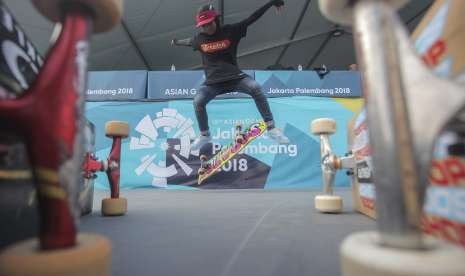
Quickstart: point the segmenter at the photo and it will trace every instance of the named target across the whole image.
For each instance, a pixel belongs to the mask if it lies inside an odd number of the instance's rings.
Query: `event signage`
[[[143,70],[136,71],[97,71],[89,72],[88,77],[88,87],[86,91],[86,101],[106,101],[129,100],[144,100],[146,97],[147,71]]]
[[[223,166],[220,172],[200,185],[197,185],[197,172],[200,167],[200,155],[204,154],[210,156],[220,151],[222,147],[234,140],[235,126],[239,123],[245,126],[262,119],[253,102],[249,99],[213,100],[209,105],[209,124],[212,136],[212,143],[205,146],[199,151],[192,148],[192,142],[199,133],[194,109],[191,100],[129,102],[91,102],[86,105],[86,117],[95,125],[97,133],[95,147],[97,158],[102,159],[107,157],[113,141],[101,133],[107,121],[116,120],[128,122],[130,131],[128,138],[123,140],[121,158],[121,188],[134,188],[151,186],[163,188],[182,189],[242,189],[246,188],[261,189],[284,188],[321,188],[322,183],[320,145],[318,137],[308,132],[308,125],[312,120],[321,117],[331,117],[341,126],[345,126],[354,113],[349,109],[352,99],[335,99],[323,97],[300,97],[269,98],[270,108],[274,112],[276,124],[290,140],[290,144],[278,144],[265,134],[253,141],[239,154]],[[347,135],[346,128],[342,127],[331,137],[333,149],[339,156],[347,151]],[[341,170],[335,178],[335,186],[350,186],[350,179]],[[97,187],[108,189],[107,177],[97,177],[96,182]]]
[[[148,99],[157,100],[191,99],[196,95],[199,89],[203,84],[205,80],[205,76],[203,71],[197,70],[199,71],[152,71],[148,73]],[[234,90],[233,92],[220,95],[216,98],[240,98],[247,97],[249,96]],[[246,70],[244,72],[251,77],[254,78],[254,71]]]
[[[331,97],[348,98],[357,97],[361,97],[361,88],[360,73],[355,71],[330,71],[325,74],[315,71],[255,71],[255,80],[261,85],[263,90],[268,97],[310,96]]]

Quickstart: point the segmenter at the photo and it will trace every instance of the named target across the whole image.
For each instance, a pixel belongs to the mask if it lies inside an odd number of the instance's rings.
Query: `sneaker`
[[[211,142],[211,136],[207,136],[201,135],[195,139],[191,145],[191,150],[195,151],[198,150],[210,142]]]
[[[267,131],[267,136],[280,144],[289,144],[290,141],[288,137],[286,137],[281,129],[275,127],[275,128],[272,129]]]

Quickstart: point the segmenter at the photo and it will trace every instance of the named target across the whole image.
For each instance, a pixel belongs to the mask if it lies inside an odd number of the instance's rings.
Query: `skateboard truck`
[[[200,157],[201,163],[200,167],[197,174],[202,175],[208,171],[210,165],[207,163],[208,157],[205,155],[201,155]]]
[[[242,126],[241,124],[237,124],[235,127],[235,139],[236,143],[242,144],[246,142],[247,136],[246,138],[246,133],[242,132]]]
[[[340,169],[344,169],[353,170],[355,166],[354,158],[352,154],[343,157],[339,157],[333,153],[330,142],[329,135],[334,134],[336,130],[336,123],[333,119],[327,118],[319,118],[311,122],[310,128],[310,132],[315,135],[320,135],[321,166],[323,179],[323,193],[325,194],[315,196],[315,208],[321,212],[328,213],[338,213],[342,211],[343,205],[343,201],[341,197],[333,194],[333,188],[335,173]]]
[[[465,105],[465,95],[463,87],[451,81],[437,77],[423,64],[414,51],[406,31],[395,11],[399,7],[407,1],[395,0],[383,1],[363,0],[319,0],[323,15],[335,21],[344,24],[353,24],[358,63],[362,70],[370,140],[373,152],[374,178],[376,189],[377,219],[378,231],[354,234],[345,239],[341,247],[343,275],[465,275],[465,264],[457,260],[465,259],[463,249],[429,237],[423,237],[420,227],[425,190],[427,184],[435,139],[440,132]],[[431,110],[439,110],[432,117]]]
[[[86,179],[96,178],[96,171],[102,171],[106,172],[110,186],[111,192],[111,197],[103,199],[101,209],[102,215],[107,216],[115,216],[124,215],[127,211],[127,199],[119,197],[120,177],[120,168],[121,146],[122,139],[128,137],[129,131],[129,126],[127,122],[117,121],[110,121],[106,123],[105,128],[106,136],[113,139],[112,147],[107,160],[100,161],[91,153],[87,153],[83,165],[83,174]]]

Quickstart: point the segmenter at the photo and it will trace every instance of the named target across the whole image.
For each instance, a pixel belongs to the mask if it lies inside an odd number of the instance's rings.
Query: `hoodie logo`
[[[227,49],[231,44],[230,40],[229,39],[225,39],[225,40],[201,44],[201,48],[203,52],[208,53],[212,53]]]

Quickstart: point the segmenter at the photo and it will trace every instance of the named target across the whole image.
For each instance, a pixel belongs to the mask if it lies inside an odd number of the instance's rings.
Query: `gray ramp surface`
[[[340,275],[339,254],[339,244],[349,233],[375,229],[375,221],[354,211],[353,210],[350,189],[336,190],[336,194],[341,195],[344,200],[344,212],[340,214],[320,214],[313,207],[314,196],[319,193],[314,190],[213,190],[190,191],[143,189],[121,191],[121,196],[128,199],[128,214],[120,217],[102,217],[100,213],[101,199],[110,193],[106,191],[95,191],[93,213],[81,218],[80,231],[99,233],[108,237],[113,243],[112,268],[112,275],[130,276],[143,275],[233,276],[237,275],[266,276]]]

